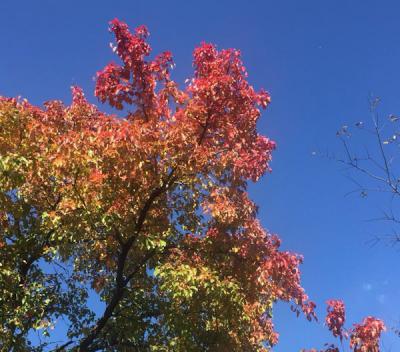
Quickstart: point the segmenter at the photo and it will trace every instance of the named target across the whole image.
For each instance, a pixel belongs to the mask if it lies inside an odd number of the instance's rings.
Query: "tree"
[[[257,132],[256,125],[261,109],[267,107],[271,97],[264,91],[256,92],[247,81],[247,75],[237,50],[217,50],[215,46],[204,43],[194,51],[194,75],[182,91],[169,75],[173,57],[167,51],[149,60],[148,30],[142,26],[131,33],[125,23],[113,19],[110,28],[117,40],[114,49],[122,64],[111,63],[98,73],[95,93],[99,100],[117,109],[120,115],[105,114],[87,101],[79,87],[72,87],[72,104],[68,106],[59,101],[49,101],[41,108],[19,99],[0,98],[0,308],[0,344],[2,351],[266,351],[278,341],[272,322],[272,307],[277,300],[290,302],[295,313],[303,312],[309,320],[315,317],[314,307],[300,284],[300,255],[280,250],[280,238],[265,231],[257,219],[257,208],[247,195],[248,181],[257,181],[268,169],[275,143]],[[35,329],[51,337],[53,325],[63,319],[68,326],[66,341],[52,343],[48,338],[32,345],[30,333]],[[95,293],[104,304],[102,312],[89,310],[87,298]]]
[[[150,47],[146,41],[149,32],[143,26],[130,33],[126,24],[114,19],[110,27],[116,38],[114,50],[121,60],[121,65],[111,63],[98,73],[95,93],[100,100],[121,111],[123,117],[105,114],[87,102],[80,87],[73,87],[73,102],[69,107],[58,101],[48,101],[43,109],[15,99],[2,98],[0,103],[1,231],[0,248],[2,257],[0,307],[2,325],[0,340],[4,351],[40,350],[46,346],[29,347],[29,330],[43,328],[48,335],[55,320],[65,317],[69,323],[68,338],[57,350],[68,349],[83,351],[108,350],[196,351],[217,350],[266,350],[278,340],[271,321],[272,304],[278,300],[291,301],[296,311],[304,311],[310,320],[314,309],[300,285],[299,265],[302,259],[297,254],[279,251],[279,238],[266,232],[256,218],[257,208],[247,195],[247,180],[256,181],[266,172],[275,144],[255,130],[260,113],[259,106],[265,108],[270,100],[268,93],[255,91],[247,82],[245,69],[236,50],[217,51],[214,45],[204,43],[194,51],[194,76],[182,91],[170,77],[171,53],[165,52],[148,61]],[[86,305],[91,287],[106,305],[98,318]]]
[[[355,185],[355,189],[348,193],[356,193],[365,198],[375,193],[375,200],[383,210],[381,215],[373,219],[390,223],[392,231],[386,234],[378,233],[372,240],[372,244],[382,240],[396,245],[400,240],[400,234],[397,229],[400,222],[398,211],[398,201],[400,197],[400,172],[397,161],[399,153],[399,141],[400,133],[398,127],[399,116],[392,114],[383,119],[378,110],[380,102],[379,97],[371,97],[369,101],[370,122],[366,121],[357,121],[353,126],[343,125],[336,134],[343,146],[343,157],[332,157],[345,166],[346,175]]]

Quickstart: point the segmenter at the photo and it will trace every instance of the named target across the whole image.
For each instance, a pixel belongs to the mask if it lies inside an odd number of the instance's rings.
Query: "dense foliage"
[[[150,60],[147,28],[141,26],[131,33],[126,24],[114,19],[110,27],[116,38],[114,50],[121,60],[120,64],[111,63],[98,73],[95,92],[100,101],[119,110],[118,116],[103,113],[86,100],[80,87],[72,87],[72,104],[68,106],[59,101],[46,102],[43,108],[30,105],[26,100],[0,98],[0,344],[2,351],[76,350],[81,351],[266,351],[278,341],[272,322],[272,306],[278,300],[290,302],[295,312],[304,312],[308,319],[314,318],[314,304],[309,300],[300,284],[300,256],[280,249],[280,239],[264,230],[257,219],[257,206],[247,197],[248,180],[257,181],[267,170],[275,144],[255,130],[261,108],[267,107],[271,97],[264,91],[256,92],[247,80],[247,75],[237,50],[218,50],[212,44],[203,44],[194,51],[194,74],[182,91],[169,75],[173,57],[167,51]],[[52,328],[61,322],[69,327],[65,341],[51,344]],[[100,298],[99,311],[90,310],[86,299],[96,294]],[[34,330],[51,337],[31,346],[30,341]],[[354,347],[363,332],[357,330],[351,340]]]

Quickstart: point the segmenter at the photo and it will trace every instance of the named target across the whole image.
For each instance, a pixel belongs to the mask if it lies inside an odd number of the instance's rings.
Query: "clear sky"
[[[51,99],[70,101],[69,87],[74,83],[82,86],[93,103],[94,73],[114,58],[108,44],[112,39],[107,30],[109,20],[118,17],[133,27],[144,23],[149,27],[153,52],[171,50],[176,61],[175,78],[182,83],[191,73],[191,52],[203,40],[215,43],[221,48],[232,47],[240,49],[249,72],[249,79],[257,88],[264,87],[272,94],[272,103],[260,122],[260,130],[275,140],[278,146],[272,165],[273,173],[251,188],[251,194],[260,206],[260,217],[265,227],[281,236],[284,248],[303,254],[305,259],[302,269],[304,287],[319,307],[319,315],[323,321],[325,299],[342,297],[348,306],[348,322],[359,321],[364,315],[374,315],[383,318],[389,326],[400,326],[400,308],[398,298],[400,293],[399,250],[384,246],[371,247],[365,243],[378,231],[384,231],[381,223],[364,221],[375,216],[381,208],[374,199],[344,196],[352,187],[334,162],[313,157],[311,152],[318,148],[341,151],[334,132],[343,124],[368,119],[367,97],[371,92],[382,97],[382,114],[400,113],[400,45],[400,2],[385,0],[264,0],[256,1],[216,0],[190,1],[86,0],[0,0],[0,95],[25,97],[35,104]],[[281,336],[276,352],[298,351],[302,347],[322,347],[323,342],[332,340],[320,324],[309,323],[303,318],[296,318],[287,305],[279,305],[275,313],[276,326]],[[400,339],[386,333],[383,351],[400,351]]]

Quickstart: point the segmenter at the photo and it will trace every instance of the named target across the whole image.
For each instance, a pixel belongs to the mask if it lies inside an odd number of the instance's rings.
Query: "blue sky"
[[[215,43],[221,48],[232,47],[240,49],[249,72],[249,79],[257,88],[264,87],[272,94],[272,103],[260,122],[260,130],[275,140],[278,146],[272,165],[273,173],[251,188],[251,194],[260,206],[260,217],[265,227],[282,236],[284,248],[303,254],[305,259],[302,269],[304,285],[310,296],[319,305],[319,314],[323,318],[325,299],[342,297],[348,306],[348,322],[359,321],[365,314],[383,317],[389,326],[400,326],[400,307],[397,303],[400,292],[400,283],[398,269],[400,251],[383,245],[372,247],[365,243],[376,233],[388,230],[381,223],[364,221],[376,216],[380,212],[379,199],[343,196],[353,187],[334,162],[312,156],[312,151],[319,149],[341,152],[334,132],[343,124],[368,119],[368,95],[372,93],[382,97],[382,114],[400,112],[399,69],[400,5],[398,1],[347,0],[213,1],[136,1],[120,0],[110,1],[0,0],[0,94],[8,96],[22,95],[37,105],[48,99],[70,100],[69,88],[73,83],[82,86],[93,102],[94,74],[113,58],[108,44],[112,39],[107,30],[108,22],[116,16],[133,26],[145,24],[150,28],[153,53],[171,49],[176,61],[175,78],[181,83],[191,74],[191,52],[203,40]],[[274,320],[281,337],[276,352],[297,351],[303,347],[322,347],[323,342],[332,340],[320,324],[313,324],[294,316],[286,305],[278,305]],[[400,351],[400,339],[388,334],[384,339],[384,351]]]

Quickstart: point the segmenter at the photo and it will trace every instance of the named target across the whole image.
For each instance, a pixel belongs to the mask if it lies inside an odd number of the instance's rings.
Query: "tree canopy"
[[[150,59],[147,28],[141,25],[132,34],[125,23],[114,19],[109,25],[116,38],[114,49],[121,63],[110,63],[97,74],[95,94],[99,100],[118,110],[117,114],[106,114],[87,101],[80,87],[72,87],[72,104],[66,105],[60,101],[47,101],[43,107],[34,106],[24,99],[0,98],[0,347],[5,351],[216,351],[268,351],[279,339],[272,322],[272,308],[276,301],[288,301],[297,314],[304,313],[309,320],[315,317],[314,303],[309,300],[300,282],[301,256],[280,249],[280,237],[266,232],[257,218],[257,206],[248,198],[248,181],[255,182],[268,171],[275,143],[257,132],[257,121],[270,102],[269,94],[263,90],[258,92],[248,83],[246,70],[236,49],[220,50],[205,42],[193,51],[194,74],[181,89],[171,78],[172,54],[165,52]],[[65,341],[49,344],[49,339],[31,345],[30,332],[38,328],[51,337],[53,326],[63,319],[68,328]],[[95,293],[103,303],[102,311],[91,311],[86,300]],[[360,348],[364,340],[353,340],[352,345]],[[340,336],[340,327],[332,330],[335,336]],[[338,321],[331,317],[332,327]]]

